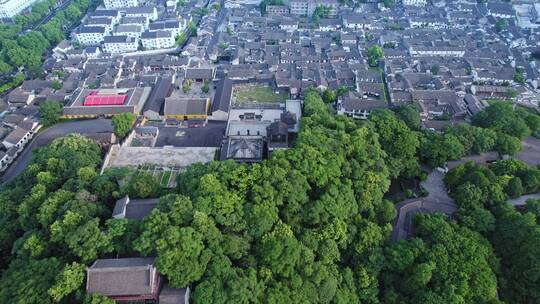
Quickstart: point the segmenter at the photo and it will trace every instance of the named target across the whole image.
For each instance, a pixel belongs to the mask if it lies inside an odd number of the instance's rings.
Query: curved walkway
[[[523,149],[517,156],[518,159],[532,166],[536,166],[536,165],[540,164],[540,139],[532,137],[528,137],[523,142]]]
[[[530,194],[524,195],[520,197],[506,201],[510,204],[516,206],[522,206],[526,204],[527,200],[532,199],[540,199],[540,193],[536,193],[534,194]]]
[[[2,182],[9,182],[24,170],[29,163],[32,157],[32,151],[50,143],[55,139],[70,134],[78,133],[83,135],[88,134],[111,132],[113,131],[111,121],[107,119],[95,119],[91,120],[75,121],[60,123],[53,126],[37,134],[33,139],[30,144],[28,144],[17,158],[8,168],[4,173],[1,179]]]
[[[425,182],[420,183],[429,193],[428,197],[409,199],[395,205],[398,214],[393,224],[393,229],[391,237],[391,241],[397,241],[405,239],[412,234],[412,220],[415,214],[422,213],[443,213],[451,216],[457,209],[457,208],[453,200],[448,195],[443,180],[444,174],[434,169],[429,175]]]

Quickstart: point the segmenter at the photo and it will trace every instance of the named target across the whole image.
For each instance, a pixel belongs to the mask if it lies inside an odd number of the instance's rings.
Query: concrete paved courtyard
[[[116,145],[111,147],[110,158],[105,167],[134,167],[147,164],[168,167],[178,167],[183,168],[196,163],[206,163],[215,159],[217,148],[209,147],[200,148],[188,147],[162,147],[158,148],[142,147],[120,147]]]
[[[523,141],[523,150],[517,156],[518,159],[532,166],[536,166],[536,165],[540,164],[540,139],[532,137],[529,137]]]

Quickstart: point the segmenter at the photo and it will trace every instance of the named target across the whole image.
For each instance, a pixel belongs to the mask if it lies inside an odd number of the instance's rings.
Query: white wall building
[[[332,0],[291,0],[290,3],[290,13],[294,15],[307,16],[312,16],[317,7],[322,6],[331,7],[330,14],[331,16],[335,16],[339,7],[339,2]]]
[[[454,57],[463,57],[465,53],[465,49],[461,47],[431,47],[415,46],[409,48],[409,52],[411,56],[433,56]]]
[[[292,32],[298,30],[298,22],[293,20],[283,20],[279,25],[280,29],[290,32]]]
[[[33,131],[22,128],[16,128],[3,140],[2,144],[8,149],[13,147],[17,147],[18,149],[22,149],[24,146],[31,138],[33,134]]]
[[[104,38],[103,48],[106,53],[116,54],[137,51],[139,44],[139,39],[135,37],[121,36],[108,36]]]
[[[116,29],[114,35],[117,36],[126,36],[136,38],[140,38],[141,35],[143,31],[143,26],[141,25],[132,24],[128,25],[119,25]]]
[[[38,1],[36,0],[0,0],[0,18],[10,18],[21,12],[23,10],[29,7],[36,2]]]
[[[90,18],[103,17],[108,17],[113,19],[113,24],[115,25],[119,23],[121,16],[120,11],[113,9],[99,9],[95,11],[90,15]]]
[[[149,21],[147,17],[123,17],[121,20],[120,24],[123,25],[138,25],[142,26],[143,30],[147,30],[149,26]]]
[[[10,158],[8,154],[2,151],[0,151],[0,172],[4,170],[10,163]]]
[[[403,5],[408,6],[410,6],[423,7],[427,5],[427,0],[403,0]]]
[[[136,7],[140,5],[139,0],[104,0],[104,4],[106,8],[121,8],[132,7]]]
[[[147,6],[145,7],[133,7],[125,9],[124,14],[125,17],[145,17],[149,19],[150,21],[154,21],[158,19],[158,15],[156,7],[153,7]]]
[[[182,19],[182,21],[171,20],[163,21],[156,22],[149,25],[149,30],[150,32],[161,31],[167,31],[172,32],[174,38],[175,37],[176,37],[182,33],[182,32],[186,27],[186,23],[185,19]]]
[[[79,44],[83,46],[96,46],[102,43],[106,34],[105,28],[97,26],[83,26],[75,33],[75,37]]]
[[[175,42],[175,37],[171,31],[151,31],[153,32],[148,31],[143,33],[141,37],[142,46],[146,49],[157,49],[170,48],[174,46]]]
[[[93,18],[88,18],[85,23],[86,26],[97,26],[105,28],[105,30],[106,34],[110,34],[112,31],[115,24],[114,19],[110,17],[91,17]]]
[[[363,17],[359,15],[351,15],[347,16],[343,16],[343,27],[351,29],[357,29],[355,30],[362,29],[369,29],[371,28],[370,24],[370,20]]]

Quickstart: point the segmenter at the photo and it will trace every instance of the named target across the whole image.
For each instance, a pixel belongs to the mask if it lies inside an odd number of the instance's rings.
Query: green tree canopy
[[[497,280],[493,271],[494,255],[490,244],[478,234],[449,221],[442,215],[420,215],[415,218],[417,237],[407,241],[402,241],[387,248],[385,266],[382,274],[383,290],[382,298],[384,303],[488,303],[497,299]]]
[[[404,122],[396,118],[395,114],[389,110],[376,110],[370,115],[369,119],[373,124],[376,131],[379,136],[379,141],[387,155],[385,160],[389,168],[392,177],[396,177],[403,173],[409,176],[415,176],[419,171],[419,165],[416,156],[417,149],[420,143],[416,134],[410,130]]]
[[[125,137],[131,130],[136,120],[136,116],[132,113],[127,112],[125,113],[118,114],[113,116],[112,120],[112,124],[114,129],[114,133],[121,139]]]
[[[62,111],[62,105],[59,103],[55,101],[46,101],[41,104],[40,105],[40,112],[41,122],[42,122],[44,126],[50,126],[56,123],[57,123],[60,118]]]
[[[374,67],[378,66],[379,60],[383,58],[384,58],[384,53],[382,48],[378,45],[375,45],[367,49],[368,62],[370,66]]]
[[[473,124],[480,127],[491,129],[497,132],[499,132],[522,139],[530,135],[531,131],[525,122],[514,109],[512,103],[506,102],[495,102],[473,117]]]

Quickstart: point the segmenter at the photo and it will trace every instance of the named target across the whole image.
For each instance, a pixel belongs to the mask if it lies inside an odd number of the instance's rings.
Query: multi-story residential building
[[[110,17],[94,17],[92,18],[88,18],[85,23],[85,25],[90,26],[97,26],[105,28],[105,32],[108,34],[111,33],[115,24],[114,19]]]
[[[141,35],[144,30],[143,31],[143,26],[135,24],[132,24],[126,25],[123,24],[118,26],[115,30],[114,35],[119,36],[126,36],[136,38],[140,38]]]
[[[166,10],[171,13],[176,11],[178,3],[177,1],[173,1],[169,0],[170,1],[166,1]]]
[[[357,119],[367,119],[373,110],[382,109],[388,108],[388,103],[383,100],[374,100],[364,99],[352,97],[347,97],[338,102],[337,113],[341,115],[346,115],[350,117]]]
[[[147,31],[142,34],[141,37],[142,46],[146,49],[153,49],[170,48],[174,46],[175,42],[175,37],[171,31]]]
[[[427,5],[427,0],[403,0],[403,5],[408,6],[410,6],[423,7]]]
[[[0,0],[0,18],[10,18],[14,16],[30,6],[36,2],[38,0]]]
[[[143,16],[144,17],[123,17],[121,20],[120,24],[123,25],[138,25],[142,26],[143,30],[147,30],[149,26],[149,21],[147,17]]]
[[[283,20],[279,25],[280,29],[287,31],[294,32],[292,31],[298,30],[298,21],[294,20]]]
[[[104,0],[104,4],[106,8],[121,8],[132,7],[136,7],[140,5],[139,0]]]
[[[108,36],[104,38],[103,48],[106,53],[116,54],[129,52],[133,52],[137,50],[139,45],[139,40],[137,37],[121,36]]]
[[[106,31],[104,27],[96,26],[81,26],[77,32],[75,33],[75,37],[79,44],[83,46],[96,46],[102,43],[106,35]]]
[[[370,29],[370,20],[368,20],[363,16],[361,15],[355,14],[353,15],[343,16],[342,20],[343,22],[343,27],[351,29]]]
[[[465,49],[461,47],[434,47],[418,46],[409,47],[409,52],[411,56],[421,57],[424,56],[432,56],[453,57],[463,57],[465,53]]]
[[[308,15],[308,1],[303,1],[297,0],[299,1],[291,1],[290,6],[290,10],[291,14],[298,15]]]
[[[145,17],[149,19],[147,20],[154,21],[158,19],[158,15],[156,7],[153,7],[148,6],[144,7],[133,7],[125,9],[124,13],[125,17]]]
[[[97,9],[90,17],[90,18],[103,17],[108,17],[113,19],[113,24],[115,25],[119,23],[121,16],[120,11],[112,9],[111,10],[105,9]]]
[[[5,138],[3,139],[2,144],[7,148],[17,147],[17,149],[22,149],[24,146],[29,140],[33,135],[33,131],[22,128],[17,127]]]
[[[290,2],[290,13],[294,15],[307,16],[312,16],[318,6],[325,6],[330,8],[330,16],[335,16],[339,7],[339,2],[336,0],[294,0]]]
[[[500,3],[494,2],[496,3],[488,3],[487,7],[489,15],[490,15],[497,18],[504,18],[508,19],[513,18],[515,17],[515,13],[511,3]]]
[[[289,9],[287,6],[283,5],[267,5],[266,10],[267,14],[270,16],[281,16],[289,14]]]
[[[159,31],[167,31],[172,32],[173,36],[173,37],[177,37],[184,30],[186,26],[186,24],[185,20],[181,21],[171,20],[169,21],[161,21],[153,23],[149,25],[149,30],[150,32]]]

